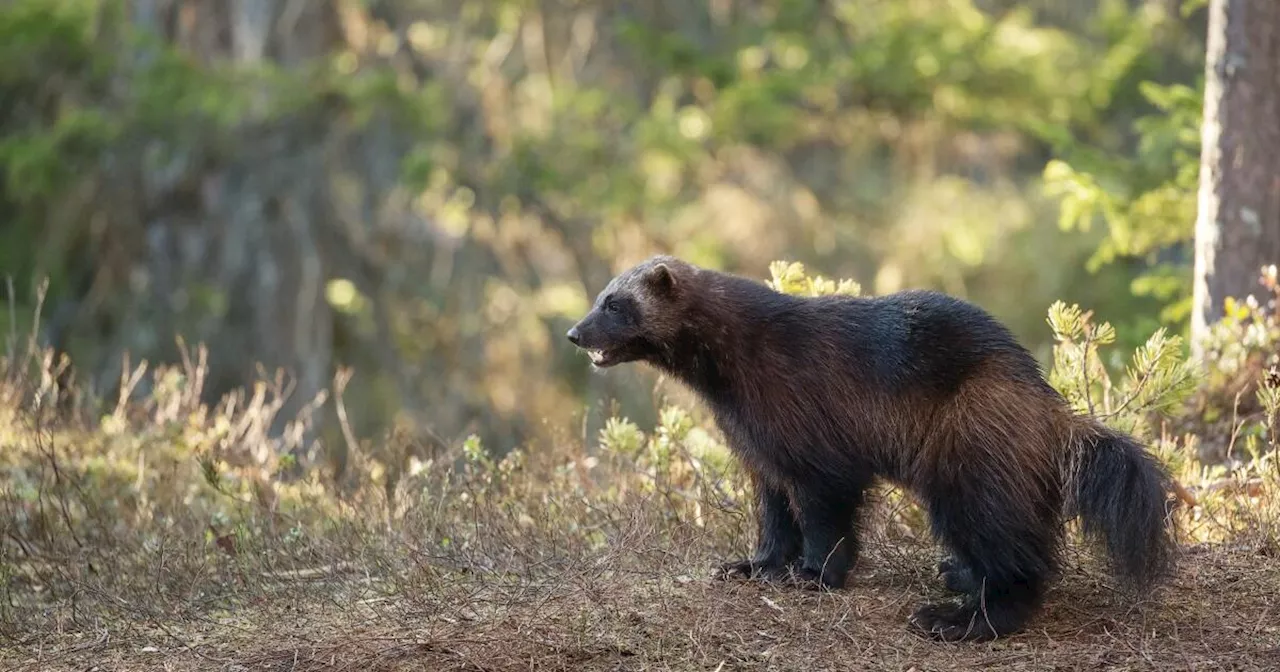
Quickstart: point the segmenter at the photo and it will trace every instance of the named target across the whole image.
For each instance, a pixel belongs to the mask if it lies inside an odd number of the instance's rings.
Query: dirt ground
[[[844,591],[825,593],[709,580],[704,567],[663,567],[648,574],[576,567],[532,581],[455,576],[422,593],[375,591],[369,578],[347,574],[336,591],[334,578],[209,610],[196,619],[141,618],[127,628],[105,623],[62,632],[33,633],[23,642],[0,649],[0,669],[15,670],[401,671],[594,670],[1273,670],[1280,669],[1280,560],[1243,548],[1189,548],[1174,579],[1142,600],[1127,599],[1107,586],[1105,576],[1078,567],[1067,569],[1029,630],[1010,638],[982,644],[939,644],[920,638],[906,629],[906,618],[918,601],[946,597],[918,563],[883,556],[860,564]]]

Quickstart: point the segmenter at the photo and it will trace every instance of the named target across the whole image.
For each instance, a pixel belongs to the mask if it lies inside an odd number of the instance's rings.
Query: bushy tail
[[[1083,532],[1087,538],[1101,544],[1109,555],[1115,572],[1135,589],[1142,590],[1163,579],[1173,568],[1177,546],[1173,534],[1167,475],[1160,463],[1133,438],[1092,421],[1086,421],[1077,447],[1071,485],[1074,507],[1081,519]]]

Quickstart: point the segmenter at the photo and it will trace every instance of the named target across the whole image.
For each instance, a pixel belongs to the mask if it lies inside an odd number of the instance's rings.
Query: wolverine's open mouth
[[[596,368],[608,368],[624,362],[633,360],[635,358],[629,355],[629,350],[624,346],[610,348],[584,348],[592,364]]]
[[[599,349],[589,349],[587,352],[591,361],[594,366],[603,368],[616,363],[617,357],[616,351],[610,351]]]

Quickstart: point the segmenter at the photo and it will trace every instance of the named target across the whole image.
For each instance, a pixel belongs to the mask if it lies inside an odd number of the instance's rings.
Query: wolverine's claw
[[[713,577],[718,580],[742,580],[764,582],[775,582],[786,579],[790,574],[790,568],[786,565],[770,563],[754,562],[750,560],[742,560],[724,563],[715,570]]]
[[[741,579],[749,579],[753,574],[753,568],[751,562],[746,560],[741,561],[727,562],[716,568],[713,573],[713,577],[718,580]]]

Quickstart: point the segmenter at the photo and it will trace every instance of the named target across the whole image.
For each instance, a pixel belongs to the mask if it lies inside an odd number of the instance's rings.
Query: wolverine
[[[801,297],[783,294],[758,281],[703,268],[666,255],[651,258],[614,277],[566,337],[601,369],[641,361],[684,383],[703,401],[750,480],[756,500],[758,538],[752,557],[722,564],[717,576],[839,590],[859,552],[859,513],[873,485],[884,480],[911,492],[924,507],[934,536],[949,554],[937,565],[944,585],[960,598],[917,607],[909,623],[925,635],[944,641],[983,641],[1021,631],[1040,607],[1047,584],[1058,569],[1065,523],[1078,516],[1083,534],[1104,549],[1115,574],[1133,589],[1149,589],[1172,569],[1176,547],[1169,518],[1166,471],[1134,438],[1073,410],[1044,377],[1038,362],[997,319],[973,304],[935,291],[909,290],[876,297],[835,296]]]

